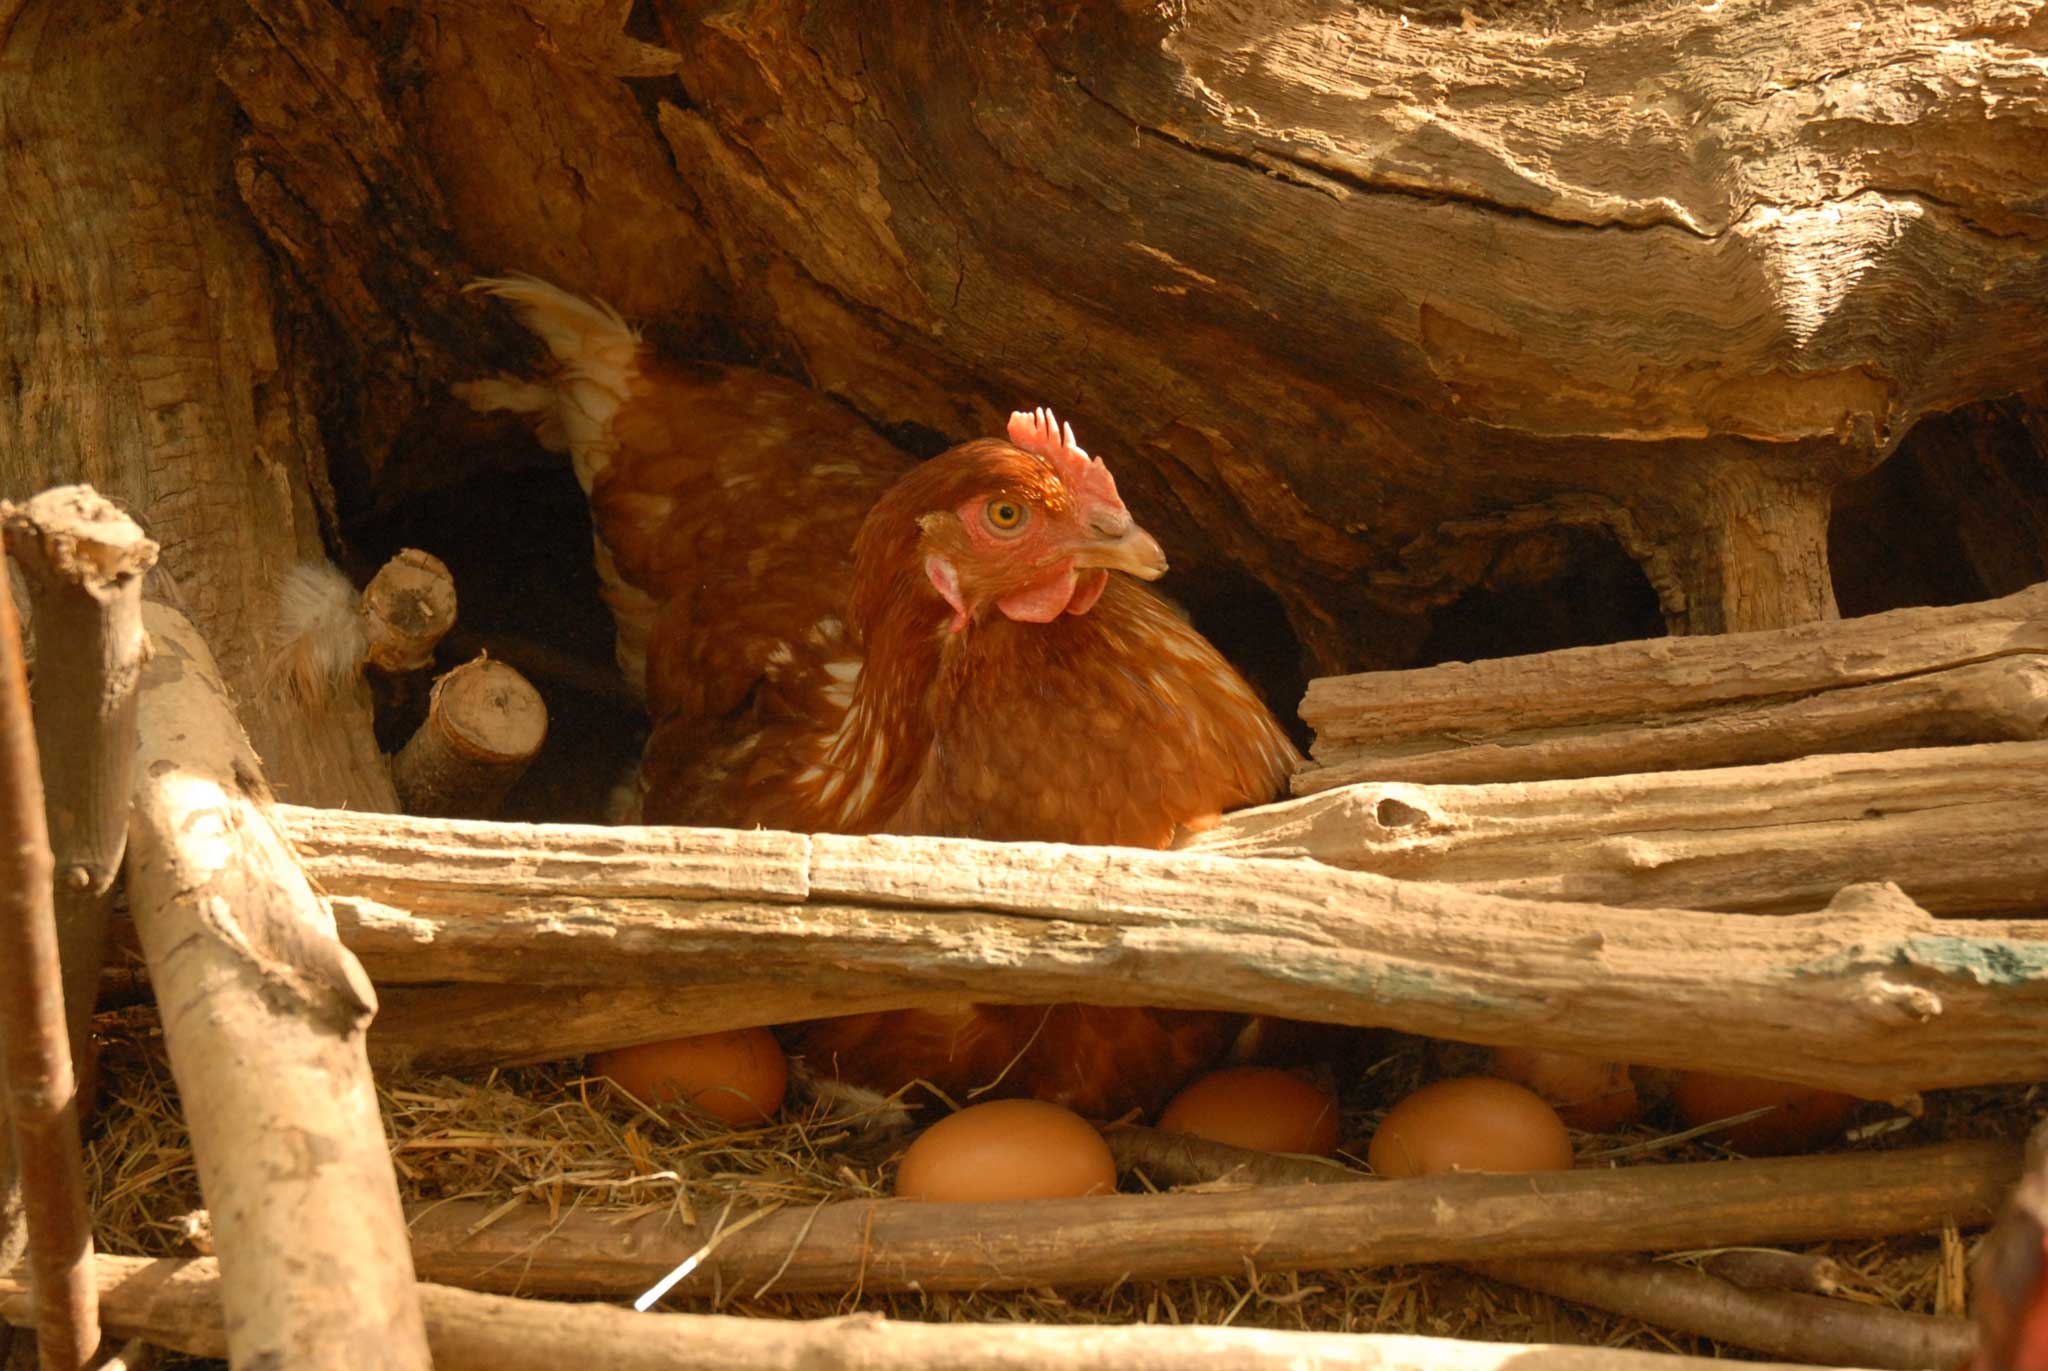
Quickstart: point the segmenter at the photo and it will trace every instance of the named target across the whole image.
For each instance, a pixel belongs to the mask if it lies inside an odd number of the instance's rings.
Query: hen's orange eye
[[[989,503],[985,511],[985,516],[990,526],[998,532],[1009,533],[1017,531],[1025,521],[1025,509],[1018,501],[999,497]]]

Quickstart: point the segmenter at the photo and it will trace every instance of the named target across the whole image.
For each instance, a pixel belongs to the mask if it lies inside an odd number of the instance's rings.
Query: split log
[[[403,1220],[362,1043],[375,995],[263,809],[269,795],[204,643],[183,616],[153,603],[143,611],[152,654],[142,682],[141,733],[128,872],[130,902],[160,1006],[168,1048],[227,1277],[222,1293],[234,1362],[315,1368],[359,1366],[365,1348],[377,1348],[381,1366],[426,1368],[428,1360]]]
[[[0,595],[0,1047],[4,1047],[5,1107],[0,1116],[11,1135],[12,1166],[0,1170],[0,1251],[10,1262],[24,1241],[37,1298],[33,1321],[44,1371],[75,1371],[88,1365],[101,1340],[75,1081],[67,1031],[59,937],[52,888],[54,864],[45,817],[42,773],[30,710],[25,665],[11,594]],[[19,1221],[26,1235],[8,1232]]]
[[[2048,731],[2048,583],[1998,600],[1720,636],[1657,639],[1402,671],[1312,680],[1299,712],[1316,733],[1312,764],[1292,780],[1297,795],[1364,780],[1471,783],[1551,779],[1774,762],[1812,754],[2040,738]]]
[[[490,818],[526,770],[545,740],[549,716],[541,696],[514,668],[481,655],[441,677],[432,688],[426,720],[394,760],[393,777],[400,798],[409,814]]]
[[[983,1204],[856,1200],[780,1211],[724,1236],[676,1288],[683,1291],[992,1290],[1241,1274],[1248,1253],[1261,1271],[1351,1268],[1418,1262],[1673,1249],[1732,1242],[1786,1242],[1879,1236],[1988,1222],[2020,1168],[2016,1145],[1970,1142],[1903,1151],[1514,1175],[1461,1174],[1363,1184],[1250,1187],[1228,1191]],[[423,1277],[475,1289],[561,1295],[637,1296],[705,1246],[718,1219],[679,1225],[668,1211],[627,1217],[534,1204],[497,1216],[492,1201],[454,1201],[423,1207],[413,1220],[414,1259]]]
[[[317,885],[331,896],[343,936],[382,982],[510,982],[536,1018],[544,1009],[532,986],[608,987],[616,1006],[603,1042],[506,1042],[497,1059],[560,1055],[636,1041],[814,1016],[823,997],[855,1009],[963,996],[1005,1003],[1084,1002],[1234,1010],[1401,1029],[1477,1043],[1511,1042],[1649,1064],[1753,1074],[1887,1098],[1930,1086],[2048,1078],[2048,1040],[2029,1029],[2048,1001],[2048,924],[1937,922],[1890,890],[1855,890],[1815,915],[1765,918],[1519,901],[1296,862],[936,838],[811,836],[760,830],[497,825],[280,807],[278,813]],[[671,1003],[646,1021],[631,1018],[624,986],[666,986]],[[430,1031],[379,1050],[438,1062]]]
[[[1019,1324],[931,1324],[862,1313],[818,1320],[782,1321],[726,1315],[640,1314],[608,1306],[525,1301],[425,1283],[419,1291],[436,1367],[443,1371],[558,1371],[565,1367],[601,1366],[610,1371],[755,1371],[887,1367],[895,1371],[1013,1371],[1025,1367],[1058,1367],[1066,1371],[1288,1371],[1303,1367],[1373,1371],[1707,1371],[1724,1364],[1694,1357],[1588,1347],[1509,1345],[1403,1335],[1301,1332],[1237,1328],[1152,1326],[1066,1327]],[[216,1264],[208,1259],[176,1261],[104,1256],[96,1266],[110,1323],[185,1353],[216,1357],[224,1350]],[[20,1279],[0,1272],[0,1318],[26,1318],[27,1293]],[[1801,1371],[1794,1367],[1755,1363],[1756,1371]]]
[[[2048,824],[2048,740],[1814,757],[1759,766],[1471,786],[1364,783],[1236,813],[1188,840],[1189,849],[1220,854],[1308,857],[1340,867],[1518,897],[1743,912],[1781,912],[1814,907],[1851,882],[1893,881],[1928,910],[1949,916],[2048,909],[2048,845],[2037,837]]]
[[[62,760],[42,778],[42,796],[56,868],[55,904],[71,1060],[82,1088],[81,1112],[89,1111],[95,1070],[90,1021],[107,950],[113,890],[125,850],[135,751],[136,694],[146,645],[141,620],[143,578],[156,563],[158,548],[124,512],[86,486],[52,488],[19,506],[0,503],[8,550],[24,570],[43,636],[42,667],[33,686],[36,743],[41,755]]]

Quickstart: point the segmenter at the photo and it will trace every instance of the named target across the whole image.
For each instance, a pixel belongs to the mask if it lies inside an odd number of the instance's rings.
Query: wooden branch
[[[848,1201],[775,1213],[722,1240],[678,1288],[688,1291],[974,1290],[1240,1274],[1248,1253],[1262,1272],[1417,1262],[1670,1249],[1734,1242],[1786,1242],[1925,1231],[1948,1220],[1967,1225],[1987,1222],[2019,1168],[2018,1147],[1974,1142],[1903,1151],[1518,1175],[1463,1174],[1355,1185],[1308,1185],[994,1204]],[[565,1295],[636,1296],[702,1247],[717,1220],[675,1225],[668,1211],[629,1218],[531,1205],[494,1218],[492,1201],[453,1201],[423,1208],[413,1219],[414,1258],[423,1278],[479,1289]]]
[[[1624,1260],[1560,1261],[1524,1260],[1460,1262],[1475,1273],[1684,1333],[1708,1337],[1796,1362],[1835,1366],[1904,1368],[1908,1371],[1966,1366],[1977,1345],[1975,1330],[1968,1320],[1951,1316],[1928,1316],[1796,1293],[1747,1291],[1711,1275],[1673,1265]]]
[[[1938,1085],[2048,1077],[2048,1040],[2015,1029],[2048,1002],[2048,923],[1939,924],[1892,892],[1856,891],[1817,914],[1780,919],[1528,902],[1384,879],[1309,863],[931,838],[814,836],[762,831],[496,825],[279,807],[278,813],[317,885],[331,896],[344,939],[383,982],[505,982],[538,1015],[537,983],[620,997],[629,985],[670,987],[671,1005],[644,1023],[616,1011],[601,1042],[509,1040],[501,1057],[561,1055],[634,1041],[816,1016],[822,1003],[867,1008],[962,995],[1002,1002],[1084,1002],[1223,1009],[1368,1025],[1484,1043],[1514,1042],[1617,1060],[1753,1074],[1887,1098]],[[380,1050],[436,1061],[431,1030]]]
[[[458,608],[456,589],[452,575],[441,559],[419,549],[405,548],[386,561],[364,589],[361,600],[367,640],[367,661],[393,674],[418,670],[431,664],[436,647],[456,622]]]
[[[1889,613],[1752,633],[1640,641],[1404,671],[1321,678],[1311,682],[1300,713],[1315,731],[1314,763],[1293,780],[1300,795],[1362,780],[1489,783],[1773,762],[1816,753],[2039,738],[2048,717],[2048,583],[1987,603]]]
[[[375,995],[261,807],[269,797],[203,641],[181,615],[153,603],[143,611],[153,650],[144,678],[128,886],[222,1259],[230,1351],[236,1364],[351,1369],[373,1345],[384,1366],[425,1368],[429,1362],[402,1220],[362,1042]]]
[[[1750,1247],[1735,1247],[1711,1253],[1702,1260],[1701,1268],[1710,1274],[1746,1289],[1829,1295],[1837,1293],[1845,1283],[1843,1269],[1834,1259],[1823,1255]]]
[[[56,867],[55,905],[71,1059],[82,1087],[80,1113],[90,1112],[95,1074],[90,1022],[101,971],[106,963],[113,889],[125,850],[135,748],[136,692],[146,646],[141,621],[143,578],[156,563],[158,548],[124,512],[85,485],[45,491],[18,507],[0,503],[0,518],[9,551],[24,570],[42,633],[42,663],[33,687],[37,745],[42,755],[63,760],[44,776],[42,795]]]
[[[82,1371],[98,1348],[100,1335],[77,1101],[66,1021],[60,950],[52,890],[54,866],[44,810],[44,791],[12,594],[0,595],[0,1043],[5,1052],[6,1104],[34,1287],[38,1293],[34,1321],[43,1371]],[[0,1235],[0,1248],[18,1245]]]
[[[393,762],[393,778],[406,811],[418,815],[487,818],[492,815],[538,753],[546,736],[549,715],[539,693],[511,666],[480,656],[441,677],[432,688],[427,718]]]
[[[1779,912],[1816,907],[1848,883],[1891,880],[1936,914],[2004,913],[2048,908],[2048,846],[2035,837],[2048,822],[2048,740],[1806,758],[1760,766],[1472,786],[1361,784],[1230,815],[1188,840],[1189,849],[1219,854],[1301,857],[1378,874],[1530,898],[1747,912]]]
[[[423,1283],[420,1298],[438,1371],[559,1371],[565,1367],[602,1366],[608,1371],[773,1371],[887,1366],[898,1371],[1014,1371],[1028,1366],[1078,1371],[1288,1371],[1305,1366],[1366,1371],[1704,1371],[1723,1364],[1704,1359],[1601,1348],[1508,1345],[1415,1336],[1176,1326],[1067,1327],[1018,1324],[939,1324],[894,1320],[868,1313],[801,1322],[726,1315],[640,1314],[608,1306],[542,1303]],[[223,1350],[216,1263],[102,1256],[96,1266],[110,1323],[187,1354],[218,1357]],[[27,1292],[20,1278],[0,1271],[0,1318],[26,1318]],[[1795,1371],[1760,1363],[1756,1371]]]
[[[1601,1308],[1665,1328],[1705,1336],[1775,1356],[1828,1365],[1919,1368],[1962,1366],[1975,1348],[1974,1328],[1965,1320],[1924,1316],[1775,1291],[1758,1293],[1719,1277],[1633,1258],[1546,1258],[1458,1262],[1479,1275]],[[1370,1181],[1368,1176],[1344,1167],[1252,1151],[1144,1128],[1120,1127],[1106,1132],[1120,1167],[1140,1164],[1153,1180],[1180,1186],[1234,1180],[1253,1185],[1324,1184]],[[1778,1277],[1795,1265],[1809,1280],[1819,1259],[1747,1248],[1727,1253],[1785,1260],[1770,1265]]]

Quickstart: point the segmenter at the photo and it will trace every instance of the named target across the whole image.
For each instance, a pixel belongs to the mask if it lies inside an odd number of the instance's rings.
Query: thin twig
[[[0,1039],[6,1046],[7,1095],[28,1234],[29,1263],[39,1294],[36,1325],[43,1368],[70,1371],[86,1366],[99,1344],[98,1307],[74,1081],[64,1009],[51,883],[53,868],[44,812],[39,760],[29,710],[22,648],[11,596],[0,593]]]

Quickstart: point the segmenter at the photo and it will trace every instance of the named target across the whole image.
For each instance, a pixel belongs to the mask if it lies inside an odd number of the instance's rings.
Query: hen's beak
[[[1081,540],[1074,548],[1074,564],[1077,570],[1095,568],[1122,571],[1146,581],[1158,580],[1168,569],[1166,557],[1158,542],[1125,514],[1113,516],[1098,514],[1090,523],[1090,537]]]

